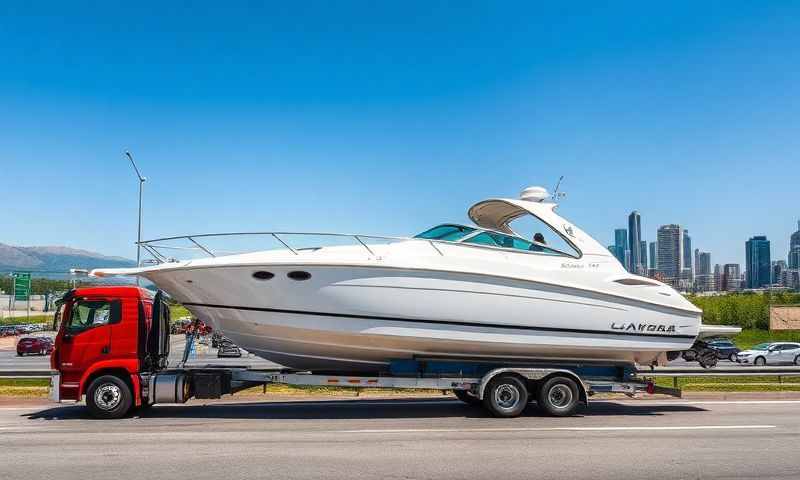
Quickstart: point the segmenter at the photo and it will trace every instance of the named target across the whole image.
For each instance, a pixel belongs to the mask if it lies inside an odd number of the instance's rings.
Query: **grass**
[[[180,305],[172,305],[168,308],[170,308],[170,316],[171,320],[176,320],[181,317],[190,316],[190,312],[184,306]]]
[[[735,344],[742,350],[748,349],[755,345],[760,343],[780,341],[785,341],[800,342],[800,331],[774,331],[755,329],[742,330],[742,332],[733,338]]]
[[[49,388],[49,379],[31,379],[27,378],[11,379],[4,379],[0,378],[0,396],[7,396],[31,398],[40,398],[47,397]]]
[[[44,315],[31,315],[29,318],[24,316],[20,317],[6,317],[0,320],[0,325],[20,325],[29,324],[44,323],[48,325],[52,324],[54,314],[48,314]]]

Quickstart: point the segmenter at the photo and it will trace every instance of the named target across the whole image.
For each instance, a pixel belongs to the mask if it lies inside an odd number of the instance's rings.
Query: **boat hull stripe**
[[[466,322],[443,320],[437,320],[410,318],[334,313],[257,307],[210,304],[191,302],[183,302],[183,306],[194,306],[208,308],[279,313],[297,315],[304,315],[373,320],[446,325],[452,325],[482,328],[496,328],[535,331],[573,333],[636,337],[654,337],[668,339],[694,339],[695,335],[665,335],[656,333],[626,332],[615,332],[598,330],[574,329],[555,327],[544,327],[532,326]]]

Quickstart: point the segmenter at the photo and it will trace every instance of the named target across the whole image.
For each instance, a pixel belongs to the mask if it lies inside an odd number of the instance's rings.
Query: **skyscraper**
[[[721,290],[730,291],[736,291],[740,289],[741,281],[740,266],[737,264],[724,264],[721,283]]]
[[[641,275],[645,275],[647,272],[648,259],[647,246],[647,242],[643,240],[640,243],[640,258],[642,267],[640,272],[637,272]]]
[[[671,224],[659,227],[657,234],[657,269],[668,283],[677,284],[684,263],[683,256],[684,249],[683,244],[683,232],[680,225]]]
[[[770,243],[765,236],[755,236],[746,242],[746,288],[751,289],[755,289],[762,288],[769,285],[771,280]]]
[[[625,255],[625,251],[628,249],[627,244],[627,229],[615,229],[614,255],[627,270],[630,267],[626,264]]]
[[[697,290],[702,291],[712,291],[716,289],[715,277],[711,269],[711,254],[707,252],[701,252],[696,248],[695,253],[696,262],[695,263],[695,285]]]
[[[800,221],[798,221],[798,230],[790,236],[790,243],[789,250],[788,267],[790,269],[800,269]]]
[[[688,230],[683,230],[683,263],[682,268],[685,270],[689,270],[688,276],[691,278],[692,274],[692,249],[691,238],[688,233]]]
[[[711,254],[708,252],[701,252],[698,250],[696,250],[698,262],[697,263],[696,275],[712,275],[711,264]]]
[[[628,218],[628,245],[631,252],[630,255],[630,267],[629,271],[633,273],[642,273],[643,267],[641,260],[641,252],[639,247],[641,240],[641,219],[639,213],[636,211],[632,211]]]
[[[649,242],[649,267],[652,271],[657,269],[657,242]]]

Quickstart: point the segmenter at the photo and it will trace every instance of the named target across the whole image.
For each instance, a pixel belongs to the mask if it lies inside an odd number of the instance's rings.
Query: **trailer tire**
[[[91,382],[86,394],[86,403],[91,415],[96,418],[105,419],[116,419],[121,418],[126,415],[131,408],[133,401],[131,390],[125,381],[113,375],[102,375]]]
[[[576,383],[573,379],[562,376],[554,376],[544,382],[539,390],[538,401],[539,408],[546,413],[552,416],[571,416],[576,412],[580,399],[578,387]]]
[[[524,410],[528,403],[528,391],[525,384],[517,375],[501,374],[491,380],[486,389],[484,395],[483,403],[486,409],[495,417],[507,418],[519,416]]]
[[[473,406],[477,406],[482,404],[482,401],[478,397],[473,395],[466,390],[453,390],[454,395],[461,401],[468,405]]]

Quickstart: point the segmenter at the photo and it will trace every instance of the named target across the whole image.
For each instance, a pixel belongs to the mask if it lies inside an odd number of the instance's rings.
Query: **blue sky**
[[[800,153],[800,3],[727,1],[723,2],[675,2],[646,6],[639,2],[549,4],[530,2],[307,2],[292,8],[289,3],[144,3],[122,5],[4,2],[0,7],[0,204],[5,205],[0,242],[21,245],[59,244],[135,257],[136,181],[121,152],[130,148],[147,176],[144,233],[145,238],[197,232],[288,229],[406,235],[443,221],[465,221],[467,206],[488,196],[512,196],[531,183],[551,186],[563,174],[568,196],[559,211],[606,244],[633,208],[641,212],[645,239],[653,241],[658,225],[677,222],[689,229],[695,246],[712,252],[712,263],[744,262],[744,242],[752,235],[765,234],[772,240],[773,258],[786,258],[789,235],[797,226]]]

